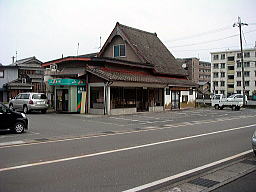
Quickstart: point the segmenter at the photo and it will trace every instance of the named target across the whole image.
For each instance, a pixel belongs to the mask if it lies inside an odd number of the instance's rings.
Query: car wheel
[[[214,109],[219,109],[219,105],[216,104],[214,107],[216,108]]]
[[[27,114],[29,111],[27,106],[25,104],[23,107],[23,113]]]
[[[44,109],[40,111],[42,112],[40,113],[45,114],[47,110],[45,109]]]
[[[14,111],[14,108],[12,102],[9,106],[10,109]]]
[[[25,124],[21,122],[17,122],[15,125],[14,130],[15,133],[19,134],[23,133],[25,129],[24,125]]]

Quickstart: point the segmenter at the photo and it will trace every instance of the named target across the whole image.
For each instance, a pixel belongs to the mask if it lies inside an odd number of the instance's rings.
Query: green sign
[[[48,84],[54,86],[59,85],[74,86],[84,86],[85,84],[84,80],[76,79],[49,79],[48,82]]]

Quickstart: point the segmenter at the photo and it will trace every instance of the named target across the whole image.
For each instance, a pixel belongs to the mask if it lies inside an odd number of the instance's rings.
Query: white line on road
[[[0,146],[11,145],[13,145],[22,144],[26,142],[19,140],[21,141],[16,141],[4,142],[0,143]]]
[[[127,190],[123,191],[124,192],[135,192],[150,188],[151,187],[159,185],[163,183],[168,182],[175,179],[191,174],[202,170],[205,169],[221,164],[226,162],[240,157],[250,153],[253,151],[251,150],[249,150],[233,156],[217,161],[192,169],[175,175],[158,180],[150,183]]]
[[[120,152],[137,149],[163,144],[180,141],[190,139],[206,136],[211,135],[222,133],[229,132],[237,130],[244,129],[256,126],[256,124],[251,124],[253,125],[250,125],[234,128],[218,131],[207,133],[196,135],[180,138],[168,140],[152,143],[124,148],[117,149],[113,150],[106,151],[95,153],[82,155],[59,159],[54,160],[44,161],[26,164],[11,167],[1,168],[0,167],[0,172],[8,171],[13,170],[30,167],[42,165],[57,163],[68,161],[85,158],[103,155],[119,152]]]
[[[256,117],[256,115],[251,115],[253,116],[243,116],[232,118],[211,119],[210,119],[198,121],[184,122],[183,122],[179,124],[168,124],[163,126],[165,127],[157,127],[139,130],[131,131],[122,131],[109,134],[91,135],[80,136],[76,137],[66,138],[61,138],[53,140],[46,141],[40,142],[36,142],[13,145],[5,146],[0,146],[0,150],[2,148],[18,147],[22,146],[37,145],[41,144],[54,143],[61,142],[78,140],[94,138],[105,137],[118,135],[122,135],[136,133],[142,132],[155,131],[169,129],[191,125],[214,123],[223,121],[227,121],[239,119],[254,117]]]

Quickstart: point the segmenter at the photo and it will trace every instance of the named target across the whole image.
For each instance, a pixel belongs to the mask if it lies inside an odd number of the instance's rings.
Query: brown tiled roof
[[[166,47],[157,36],[156,33],[151,33],[130,27],[117,23],[116,28],[121,31],[124,37],[135,52],[139,57],[140,58],[142,58],[142,62],[146,62],[154,65],[154,68],[155,72],[165,74],[180,76],[186,76],[186,74],[182,67],[179,65],[174,57]],[[104,45],[103,48],[104,50]]]
[[[151,74],[147,72],[140,72],[133,70],[124,70],[109,68],[104,67],[100,67],[88,66],[87,71],[93,74],[109,81],[119,81],[134,82],[147,83],[162,84],[166,84],[166,86],[171,85],[176,86],[187,87],[185,86],[192,87],[196,87],[196,84],[195,84],[189,80],[185,79],[178,78],[174,78],[163,76],[158,76]]]

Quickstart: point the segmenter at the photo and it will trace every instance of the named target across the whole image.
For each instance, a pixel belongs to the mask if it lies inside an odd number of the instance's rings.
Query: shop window
[[[90,108],[97,109],[103,109],[104,107],[104,87],[91,87],[90,90]]]
[[[136,88],[131,88],[115,87],[111,87],[111,92],[110,90],[111,96],[111,109],[120,108],[135,108],[136,106]]]

